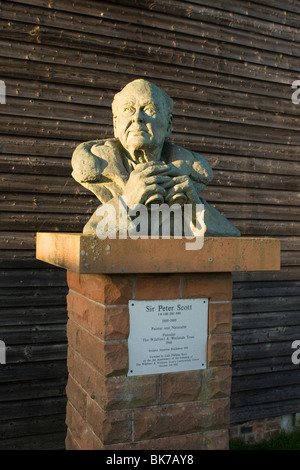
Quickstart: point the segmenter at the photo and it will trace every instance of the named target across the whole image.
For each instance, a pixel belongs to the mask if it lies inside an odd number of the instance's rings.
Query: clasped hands
[[[152,203],[160,204],[165,202],[166,204],[171,205],[176,203],[182,205],[186,203],[191,204],[198,204],[201,202],[195,189],[189,177],[185,175],[174,165],[161,162],[148,162],[139,164],[131,173],[123,192],[123,197],[126,198],[126,203],[129,208],[133,207],[138,204],[145,204],[146,206]]]

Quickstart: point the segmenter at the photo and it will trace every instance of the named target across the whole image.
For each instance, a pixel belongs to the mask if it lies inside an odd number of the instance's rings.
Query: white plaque
[[[129,300],[130,328],[130,333],[128,341],[129,353],[129,376],[196,370],[206,368],[208,317],[208,298],[186,299],[141,301]]]

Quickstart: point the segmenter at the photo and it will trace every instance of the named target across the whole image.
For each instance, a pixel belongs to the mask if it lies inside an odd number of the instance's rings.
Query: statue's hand
[[[188,176],[184,175],[183,176],[179,176],[171,178],[171,180],[163,185],[167,191],[167,195],[165,197],[165,202],[170,205],[175,203],[184,204],[193,204],[193,205],[202,203],[192,182]]]
[[[126,198],[126,205],[130,208],[137,204],[143,204],[150,200],[150,198],[155,199],[155,196],[160,195],[162,200],[164,199],[167,194],[167,189],[164,188],[163,185],[170,183],[172,179],[168,174],[170,170],[170,166],[163,163],[147,162],[138,165],[131,173],[123,192],[123,197]]]

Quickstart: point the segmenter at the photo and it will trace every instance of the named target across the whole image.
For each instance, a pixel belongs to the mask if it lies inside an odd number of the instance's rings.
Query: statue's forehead
[[[147,85],[145,86],[133,84],[127,87],[120,92],[118,98],[118,103],[124,103],[129,102],[134,103],[138,102],[144,104],[151,102],[156,103],[154,104],[159,105],[162,100],[162,97],[160,91]]]

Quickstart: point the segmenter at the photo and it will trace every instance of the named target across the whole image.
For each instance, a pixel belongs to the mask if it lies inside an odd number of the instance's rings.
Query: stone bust
[[[145,204],[148,208],[151,203],[184,204],[203,204],[205,211],[204,219],[206,227],[206,236],[240,236],[240,232],[226,218],[199,196],[201,192],[212,180],[212,170],[203,156],[166,140],[171,135],[173,101],[163,90],[152,83],[143,79],[137,79],[125,86],[114,98],[112,105],[114,129],[114,138],[84,142],[75,149],[72,159],[73,178],[86,188],[94,193],[102,204],[109,203],[117,207],[119,196],[126,197],[128,207],[137,204]],[[95,212],[83,229],[84,233],[95,234],[99,217]]]

